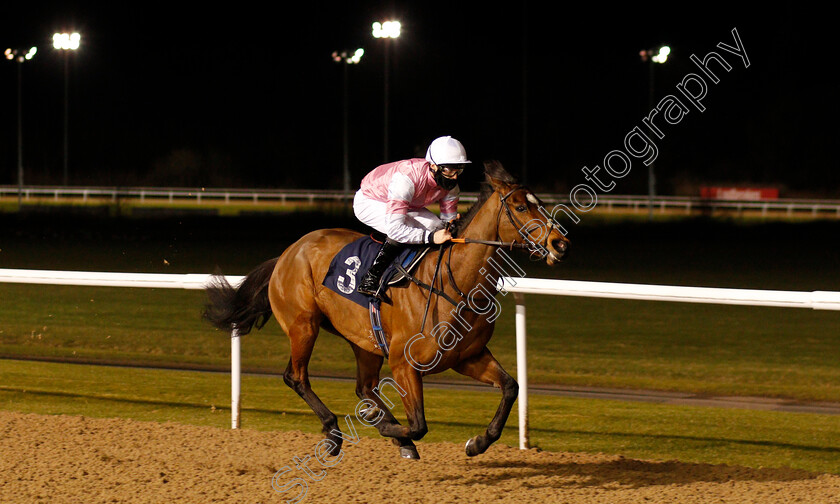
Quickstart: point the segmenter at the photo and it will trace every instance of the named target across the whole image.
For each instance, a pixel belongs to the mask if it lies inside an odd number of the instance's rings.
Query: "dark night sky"
[[[677,82],[696,69],[687,58],[692,52],[702,58],[720,42],[733,43],[731,29],[736,26],[751,62],[748,69],[734,56],[722,52],[734,69],[709,88],[703,113],[694,110],[665,131],[656,165],[662,193],[688,193],[699,183],[776,184],[787,197],[804,193],[840,199],[840,168],[832,150],[838,136],[835,64],[837,46],[827,13],[814,8],[792,7],[731,10],[730,4],[665,5],[655,14],[628,7],[619,10],[603,5],[576,9],[509,2],[493,8],[487,2],[358,2],[351,6],[319,2],[279,3],[277,9],[247,2],[225,4],[141,3],[128,7],[7,8],[0,20],[0,47],[39,45],[39,55],[23,67],[25,165],[28,183],[59,184],[62,170],[63,62],[50,45],[52,32],[72,28],[82,32],[82,47],[70,64],[70,183],[104,185],[129,184],[335,188],[341,185],[342,68],[329,58],[334,49],[365,47],[362,64],[349,68],[351,169],[355,185],[364,173],[382,162],[383,43],[370,37],[370,22],[393,15],[403,22],[403,35],[391,47],[391,159],[415,156],[434,137],[449,133],[463,141],[472,160],[498,158],[513,172],[522,173],[524,121],[528,182],[544,190],[561,191],[583,181],[581,167],[599,165],[607,152],[621,147],[624,137],[648,112],[648,75],[637,51],[666,42],[672,47],[672,60],[656,69],[656,95],[674,94]],[[3,60],[0,75],[0,184],[16,183],[16,106],[17,66]],[[617,181],[616,194],[645,193],[646,168],[635,162],[629,176]]]

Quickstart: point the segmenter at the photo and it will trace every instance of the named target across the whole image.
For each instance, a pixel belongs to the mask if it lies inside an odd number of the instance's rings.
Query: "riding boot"
[[[359,293],[375,297],[384,300],[380,287],[382,276],[386,270],[403,249],[403,244],[387,239],[382,245],[372,265],[361,281],[357,290]]]

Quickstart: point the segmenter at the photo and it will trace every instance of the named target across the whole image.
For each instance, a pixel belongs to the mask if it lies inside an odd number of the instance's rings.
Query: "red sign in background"
[[[710,199],[727,200],[759,200],[778,199],[779,195],[779,190],[775,188],[758,188],[736,187],[701,187],[701,197]]]

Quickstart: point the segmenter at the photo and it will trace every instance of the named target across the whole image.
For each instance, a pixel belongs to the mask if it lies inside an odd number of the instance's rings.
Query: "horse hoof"
[[[465,449],[466,455],[472,457],[480,454],[484,452],[480,447],[478,441],[478,435],[477,437],[472,438],[466,442]]]
[[[366,422],[373,423],[379,419],[381,414],[381,410],[377,407],[371,407],[365,408],[360,410],[359,412],[361,416]]]
[[[410,446],[401,446],[400,449],[400,456],[405,459],[418,460],[420,459],[420,457],[416,447]]]
[[[331,456],[337,456],[341,453],[341,449],[343,440],[341,437],[337,437],[329,433],[325,439],[328,443],[327,442],[328,452]]]

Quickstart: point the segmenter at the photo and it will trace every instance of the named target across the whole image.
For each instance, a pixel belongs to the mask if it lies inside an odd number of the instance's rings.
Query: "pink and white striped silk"
[[[358,206],[360,198],[356,198],[354,209],[361,220],[384,233],[390,238],[401,243],[421,243],[428,240],[429,233],[441,227],[443,222],[456,218],[459,198],[459,187],[447,191],[438,187],[429,168],[431,163],[421,158],[415,158],[381,165],[369,173],[362,181],[359,193],[365,199],[386,203],[384,227],[382,222],[375,222],[378,226],[366,221],[374,219],[364,217],[371,212],[360,212]],[[420,220],[407,218],[407,214],[415,214],[429,205],[436,202],[440,204],[440,220],[430,224],[427,219]]]

